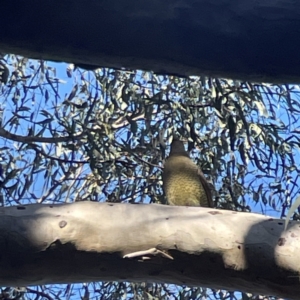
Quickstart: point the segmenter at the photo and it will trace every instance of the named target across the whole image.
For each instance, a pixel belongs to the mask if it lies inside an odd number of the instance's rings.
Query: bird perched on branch
[[[191,160],[187,151],[185,150],[183,142],[177,138],[173,138],[170,154],[165,163],[162,177],[163,181],[163,186],[169,205],[186,206],[195,206],[214,207],[210,188],[200,168]]]

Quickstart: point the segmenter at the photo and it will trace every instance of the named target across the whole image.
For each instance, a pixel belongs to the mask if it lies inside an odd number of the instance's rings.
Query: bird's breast
[[[172,157],[166,162],[164,170],[163,180],[164,184],[164,188],[167,198],[169,204],[173,205],[177,205],[200,206],[200,202],[207,202],[206,198],[207,199],[205,191],[199,179],[198,171],[198,167],[188,158],[184,157]]]

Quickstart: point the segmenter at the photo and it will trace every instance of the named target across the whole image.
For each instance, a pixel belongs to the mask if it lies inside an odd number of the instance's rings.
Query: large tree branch
[[[300,251],[300,229],[297,222],[293,222],[287,231],[283,233],[283,221],[255,214],[193,207],[175,207],[151,204],[123,204],[80,202],[74,204],[54,205],[32,205],[1,208],[0,229],[0,286],[13,285],[18,286],[39,284],[105,280],[122,281],[150,281],[239,290],[262,294],[293,298],[298,298],[300,291],[299,279]]]
[[[49,137],[29,136],[23,136],[11,133],[5,129],[0,127],[0,137],[14,141],[24,143],[36,143],[34,142],[43,143],[55,143],[72,141],[77,140],[85,136],[85,132],[80,132],[73,135],[56,137]]]
[[[300,1],[278,0],[273,1],[265,0],[256,1],[248,0],[225,0],[221,1],[207,0],[166,0],[138,1],[132,0],[120,1],[48,0],[41,1],[31,0],[23,1],[11,0],[1,6],[0,31],[0,51],[21,54],[29,57],[89,64],[99,66],[136,68],[152,70],[162,73],[173,73],[183,75],[196,75],[201,74],[250,80],[286,82],[300,81],[298,66],[300,62],[299,42],[300,14]]]

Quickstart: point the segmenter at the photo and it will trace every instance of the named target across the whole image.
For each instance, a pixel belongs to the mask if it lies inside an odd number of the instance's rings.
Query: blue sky
[[[25,101],[27,106],[31,108],[36,106],[36,109],[32,109],[36,112],[32,119],[37,123],[45,120],[41,115],[37,113],[41,108],[43,102],[45,103],[44,110],[51,114],[53,111],[53,104],[51,103],[51,99],[56,97],[59,102],[67,98],[72,88],[76,82],[80,80],[81,73],[78,71],[74,72],[75,76],[68,78],[66,71],[68,65],[64,63],[59,63],[47,62],[47,65],[56,70],[56,74],[51,74],[51,76],[56,77],[60,79],[57,83],[59,93],[59,97],[55,95],[53,91],[49,90],[49,99],[46,104],[45,101],[48,97],[44,92],[35,93],[35,99],[30,97],[30,92],[28,99]],[[280,216],[280,211],[276,211],[268,205],[264,206],[259,203],[255,205],[253,201],[249,199],[248,204],[251,206],[252,212],[263,213],[271,216],[278,217]],[[2,124],[8,121],[12,116],[11,111],[15,108],[11,102],[10,96],[6,99],[2,95],[1,107],[5,112]],[[45,179],[41,174],[37,174],[35,178],[34,189],[37,195],[42,195],[45,188]],[[285,111],[280,109],[278,105],[277,115],[282,122],[286,123],[291,122]],[[28,122],[24,118],[24,127],[19,126],[15,133],[26,136],[28,128],[27,126]],[[6,141],[2,139],[0,142],[0,147],[4,148],[7,145],[14,145],[15,150],[13,154],[18,155],[18,149],[14,143],[10,141]],[[296,119],[292,129],[298,129],[300,124]],[[299,161],[299,151],[295,151],[294,155],[296,161]],[[254,173],[257,171],[255,167],[250,164],[249,169]],[[271,180],[267,178],[262,178],[261,180],[267,183],[271,182]],[[14,132],[14,126],[9,126],[5,128]],[[75,295],[71,299],[79,299],[79,295],[75,291]],[[84,72],[84,75],[88,80],[90,75],[88,72]],[[82,285],[72,285],[73,290],[78,288]],[[24,105],[24,117],[27,113],[25,106]],[[292,180],[297,178],[296,171]],[[32,152],[28,151],[28,156],[32,155]],[[286,136],[288,137],[290,133],[286,131]],[[51,135],[45,132],[45,136]],[[33,79],[38,82],[38,78]],[[260,183],[256,183],[258,188]],[[257,116],[253,116],[254,120]],[[247,178],[247,180],[251,180],[251,178]],[[32,198],[33,202],[36,200]],[[298,98],[298,95],[294,96]],[[123,134],[126,134],[125,130]]]
[[[67,75],[67,71],[68,64],[62,63],[46,62],[47,66],[54,69],[49,71],[49,76],[58,79],[53,87],[58,90],[58,95],[55,95],[54,91],[48,88],[48,95],[46,95],[44,91],[34,93],[34,97],[30,98],[30,93],[29,91],[27,99],[24,103],[24,115],[28,118],[28,114],[35,111],[31,120],[37,123],[47,120],[47,114],[53,114],[53,99],[59,103],[63,102],[69,95],[75,84],[81,82],[81,76],[83,76],[93,84],[93,74],[83,70],[76,70],[70,79]],[[263,213],[269,215],[279,217],[280,215],[280,204],[278,212],[268,205],[264,206],[260,202],[255,205],[253,201],[249,198],[248,204],[251,206],[253,212]],[[293,116],[288,116],[284,110],[278,105],[276,112],[279,122],[290,123],[295,122],[290,126],[291,130],[300,128],[298,120],[291,120]],[[14,109],[14,105],[8,96],[7,100],[4,98],[1,104],[1,108],[5,111],[2,124],[5,124],[13,115],[9,113]],[[43,177],[36,176],[34,187],[36,194],[42,194],[45,189],[45,183]],[[16,133],[25,136],[27,135],[29,121],[23,120],[25,126],[18,126]],[[254,165],[250,164],[249,163],[248,168],[254,174],[258,171]],[[273,181],[266,177],[262,178],[260,180],[268,184]],[[294,151],[295,160],[299,160],[299,151]],[[127,130],[124,130],[118,138],[125,138]],[[13,132],[15,127],[13,126],[6,126],[5,128]],[[45,110],[44,119],[39,112],[41,109]],[[11,142],[2,140],[2,146],[4,146]],[[31,79],[38,84],[39,78],[36,77]],[[258,120],[258,116],[252,115],[253,120]],[[294,176],[291,180],[296,179],[297,172],[294,172]],[[33,60],[30,61],[32,65],[38,64]],[[43,136],[52,136],[46,132],[45,132]],[[247,181],[251,181],[251,177],[248,174]],[[228,158],[224,157],[226,160],[230,160],[230,154],[228,154]],[[288,137],[290,132],[283,133]],[[237,156],[235,156],[238,162],[241,159]],[[297,94],[295,92],[295,98],[299,98]],[[28,151],[28,155],[32,155],[30,151]],[[256,186],[259,187],[260,183],[259,181]],[[26,110],[26,106],[28,107],[28,111]],[[87,172],[89,171],[87,166]],[[32,109],[34,107],[37,109]]]

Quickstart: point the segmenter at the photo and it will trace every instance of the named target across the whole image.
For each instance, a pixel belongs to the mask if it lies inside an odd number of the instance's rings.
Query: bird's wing
[[[208,207],[214,207],[214,202],[213,202],[211,190],[209,185],[203,173],[199,167],[198,168],[198,175],[201,183],[206,194],[208,203]]]

